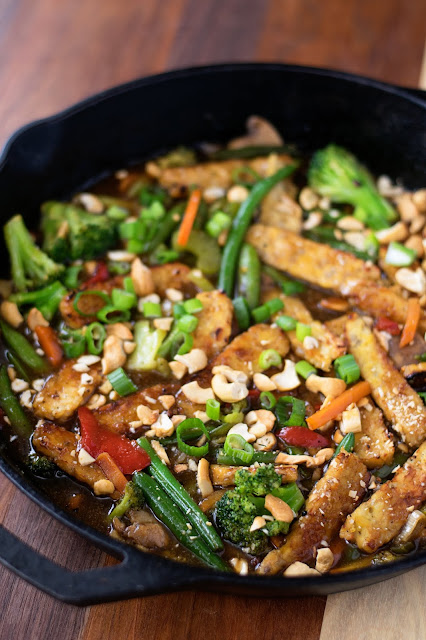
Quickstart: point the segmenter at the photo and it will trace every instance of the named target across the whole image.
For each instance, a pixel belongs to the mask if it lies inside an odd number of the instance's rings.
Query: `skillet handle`
[[[161,592],[178,590],[184,587],[195,586],[195,581],[189,580],[183,565],[166,563],[161,558],[152,555],[148,556],[133,548],[123,549],[123,561],[119,564],[108,567],[77,572],[70,571],[56,564],[30,547],[0,524],[0,562],[19,576],[50,595],[65,602],[77,605],[87,605],[138,596],[149,595]]]

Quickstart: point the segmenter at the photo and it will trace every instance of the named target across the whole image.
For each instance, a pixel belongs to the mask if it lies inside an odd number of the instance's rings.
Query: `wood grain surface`
[[[320,4],[314,0],[124,0],[0,0],[0,146],[18,126],[63,108],[95,92],[136,77],[186,65],[245,60],[278,61],[342,69],[405,85],[418,85],[422,63],[426,18],[425,0],[324,0]],[[325,598],[257,599],[198,593],[171,594],[82,609],[57,602],[0,567],[0,640],[48,640],[59,637],[63,640],[142,640],[154,638],[179,640],[255,638],[273,639],[284,637],[294,640],[374,639],[379,635],[387,640],[401,638],[401,620],[410,617],[410,625],[404,624],[404,639],[425,638],[424,597],[426,571],[422,569],[379,586],[328,598],[324,621]],[[49,517],[0,475],[0,521],[14,533],[58,563],[74,570],[103,566],[112,560]]]

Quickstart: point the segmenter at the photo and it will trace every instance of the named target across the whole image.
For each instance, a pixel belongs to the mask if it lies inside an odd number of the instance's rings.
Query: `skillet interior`
[[[182,143],[190,145],[202,140],[225,141],[242,132],[246,117],[254,112],[272,121],[284,135],[286,142],[294,143],[303,151],[312,150],[333,141],[351,149],[373,170],[401,178],[407,187],[422,187],[425,181],[426,151],[426,101],[393,87],[342,73],[279,65],[243,64],[200,68],[173,72],[134,82],[92,98],[56,116],[24,128],[11,139],[0,162],[0,186],[3,207],[0,215],[2,223],[19,210],[34,228],[40,202],[52,198],[62,198],[105,174]],[[22,489],[53,515],[115,555],[127,558],[120,567],[92,572],[90,577],[70,573],[64,583],[64,570],[39,561],[33,551],[28,553],[2,529],[0,535],[9,548],[3,560],[37,585],[69,601],[84,603],[194,586],[267,596],[322,594],[363,586],[392,576],[423,563],[425,554],[407,558],[395,564],[340,575],[324,576],[315,580],[224,576],[141,553],[112,540],[70,517],[49,502],[12,464],[5,443],[1,443],[0,468]],[[4,275],[7,269],[7,255],[2,245],[1,266]]]

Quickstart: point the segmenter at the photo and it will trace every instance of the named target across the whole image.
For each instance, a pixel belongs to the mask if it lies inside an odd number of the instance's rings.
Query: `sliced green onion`
[[[246,441],[240,434],[228,434],[224,444],[224,450],[225,454],[232,457],[235,463],[250,464],[253,458],[254,452],[253,446]]]
[[[122,367],[116,369],[107,375],[107,377],[113,388],[120,396],[126,396],[137,391],[137,388],[132,381],[125,372]]]
[[[273,394],[269,391],[264,391],[260,394],[259,398],[261,406],[263,409],[272,410],[276,405],[277,401]]]
[[[267,308],[269,309],[270,315],[271,315],[283,309],[284,305],[283,301],[279,298],[273,298],[265,303]]]
[[[106,210],[106,214],[109,219],[116,221],[120,221],[125,219],[129,214],[129,212],[125,209],[116,205],[112,205]]]
[[[162,314],[161,303],[151,302],[148,301],[143,303],[143,313],[145,317],[150,318],[156,318],[161,317]]]
[[[303,377],[305,379],[307,379],[309,375],[317,373],[317,369],[308,362],[304,360],[300,360],[302,361],[297,362],[295,366],[296,373]]]
[[[177,320],[177,327],[185,333],[192,333],[196,328],[198,324],[198,320],[194,315],[185,314]]]
[[[207,223],[205,228],[208,234],[213,237],[216,238],[224,231],[228,229],[231,226],[232,220],[229,215],[226,214],[221,211],[217,211],[213,216]]]
[[[240,330],[244,331],[248,329],[250,325],[250,310],[247,302],[244,297],[238,297],[233,300],[233,304],[235,316]]]
[[[85,351],[86,347],[86,339],[84,335],[80,331],[76,330],[68,330],[65,332],[61,332],[60,335],[62,347],[66,358],[77,358],[81,356]]]
[[[86,329],[84,336],[87,344],[87,349],[89,353],[94,355],[98,355],[102,352],[105,339],[106,339],[106,331],[103,325],[98,322],[94,322],[89,325]]]
[[[122,289],[114,288],[111,293],[112,306],[113,306],[120,310],[128,310],[136,306],[137,302],[137,298],[135,293],[131,293]]]
[[[203,308],[203,304],[200,300],[196,298],[192,298],[183,302],[183,306],[187,314],[192,314],[200,312]]]
[[[173,316],[177,319],[181,318],[182,317],[187,313],[184,306],[182,302],[175,302],[173,306]]]
[[[274,349],[267,349],[262,351],[259,357],[259,367],[263,370],[268,369],[271,367],[282,367],[282,359],[279,353]]]
[[[136,239],[132,239],[128,241],[127,247],[127,251],[131,253],[138,254],[140,254],[144,252],[145,244],[143,241]]]
[[[355,438],[354,433],[347,433],[337,447],[334,453],[333,458],[334,458],[343,450],[344,450],[349,453],[352,452],[355,444]]]
[[[275,319],[275,323],[283,330],[286,331],[290,331],[295,329],[297,324],[296,320],[290,316],[286,315],[280,315]]]
[[[86,313],[82,311],[79,307],[79,302],[82,297],[87,296],[96,296],[102,299],[107,306],[110,302],[110,297],[104,292],[96,290],[84,290],[86,291],[81,291],[76,294],[73,304],[73,308],[81,315],[84,317],[88,317],[93,316],[93,313]]]
[[[179,348],[177,352],[177,355],[183,355],[187,353],[192,350],[193,344],[193,335],[182,332],[183,340],[183,341]]]
[[[130,272],[131,268],[131,266],[129,262],[117,261],[112,261],[108,263],[108,271],[112,274],[120,275],[124,275]]]
[[[176,261],[179,258],[180,254],[178,251],[171,249],[167,249],[164,245],[158,247],[155,251],[151,253],[151,259],[154,263],[159,264],[165,264]]]
[[[334,362],[334,366],[337,376],[343,380],[346,384],[350,384],[357,381],[360,377],[360,369],[352,353],[338,357]]]
[[[252,316],[256,323],[261,323],[265,322],[269,319],[271,314],[269,309],[267,305],[265,304],[264,304],[252,310]]]
[[[280,426],[303,426],[305,421],[306,409],[304,401],[291,396],[282,396],[278,401],[275,408],[276,416]]]
[[[68,267],[62,279],[65,286],[69,289],[77,289],[81,283],[81,276],[83,269],[83,265],[73,265]]]
[[[198,457],[203,457],[208,454],[210,436],[208,431],[203,422],[197,418],[188,418],[184,420],[177,426],[176,433],[177,442],[179,450],[188,455]],[[184,438],[193,438],[194,430],[201,431],[201,433],[205,435],[207,439],[206,443],[200,446],[192,446],[187,444],[184,440]]]
[[[302,493],[296,483],[292,482],[271,491],[272,495],[279,498],[288,504],[293,511],[297,513],[304,503],[305,501]]]
[[[411,249],[397,242],[391,242],[388,247],[387,252],[385,258],[385,262],[390,265],[400,267],[406,267],[412,265],[415,260],[417,256],[417,252],[413,249]]]
[[[419,392],[421,391],[417,392],[418,394],[421,398],[424,404],[426,404],[426,392]]]
[[[118,226],[118,231],[120,239],[125,240],[137,239],[139,240],[143,238],[145,233],[146,227],[142,220],[136,220],[128,222],[124,222]]]
[[[130,310],[119,309],[111,305],[107,305],[100,310],[97,314],[97,318],[102,322],[107,324],[111,324],[119,322],[126,322],[130,320],[131,314]]]
[[[298,341],[303,342],[304,338],[311,335],[311,329],[310,325],[305,324],[298,322],[297,321],[296,328],[296,336]]]
[[[210,420],[218,421],[220,418],[220,404],[218,400],[214,399],[208,399],[206,405],[206,413]]]
[[[135,294],[135,290],[132,278],[130,276],[123,278],[123,287],[126,292],[130,293]]]

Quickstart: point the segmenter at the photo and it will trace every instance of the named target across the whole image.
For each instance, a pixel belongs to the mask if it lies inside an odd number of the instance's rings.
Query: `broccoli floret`
[[[64,266],[56,263],[35,244],[20,215],[16,215],[7,222],[4,228],[5,241],[10,255],[12,278],[18,292],[45,286],[54,280],[58,280],[64,271]]]
[[[245,469],[239,469],[235,475],[235,483],[240,492],[250,493],[256,496],[264,496],[281,486],[281,478],[276,472],[273,464],[261,466],[253,473]]]
[[[268,532],[268,536],[275,536],[284,534],[287,534],[289,529],[290,525],[289,523],[277,520],[276,520],[266,522],[266,528]]]
[[[371,176],[365,167],[349,152],[343,148],[336,145],[331,144],[313,154],[308,172],[308,179],[309,185],[323,196],[329,197],[332,202],[350,204],[354,206],[354,216],[372,229],[377,230],[387,227],[398,218],[393,207],[378,192]]]
[[[57,202],[46,202],[42,207],[42,217],[41,226],[44,238],[43,249],[54,259],[62,262],[79,259],[88,260],[100,256],[116,244],[117,236],[117,224],[105,214],[95,215],[73,205]]]
[[[145,501],[142,490],[132,481],[127,483],[123,497],[110,513],[108,517],[111,522],[115,517],[120,518],[130,509],[141,509]]]
[[[215,514],[217,526],[221,531],[225,539],[247,550],[253,555],[257,555],[265,551],[267,544],[267,536],[263,531],[259,530],[250,533],[250,528],[254,519],[258,514],[256,506],[251,502],[249,497],[237,489],[227,491],[217,503]]]
[[[40,455],[33,453],[28,456],[27,461],[27,466],[30,471],[34,474],[40,477],[46,478],[50,478],[53,476],[57,469],[56,465],[50,460],[45,456]]]

